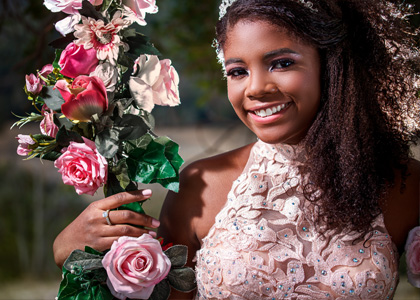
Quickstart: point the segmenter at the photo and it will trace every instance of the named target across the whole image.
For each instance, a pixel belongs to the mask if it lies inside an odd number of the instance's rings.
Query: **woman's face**
[[[223,48],[228,81],[228,97],[237,115],[262,141],[269,143],[280,143],[296,144],[305,136],[317,113],[320,102],[320,59],[317,49],[296,39],[284,29],[263,21],[240,21],[228,30],[226,42]]]

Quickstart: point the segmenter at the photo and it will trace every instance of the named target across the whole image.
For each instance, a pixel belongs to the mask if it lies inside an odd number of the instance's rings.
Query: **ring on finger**
[[[105,218],[108,225],[112,226],[114,224],[112,224],[110,219],[109,216],[110,209],[107,210],[102,213],[103,218],[104,217]]]

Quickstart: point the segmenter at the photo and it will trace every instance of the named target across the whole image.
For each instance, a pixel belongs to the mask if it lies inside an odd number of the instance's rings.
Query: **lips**
[[[262,118],[268,117],[285,109],[292,103],[290,101],[289,103],[279,104],[279,105],[253,111],[254,114]]]

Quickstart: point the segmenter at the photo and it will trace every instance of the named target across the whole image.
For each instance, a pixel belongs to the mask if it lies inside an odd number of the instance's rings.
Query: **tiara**
[[[226,14],[227,10],[236,0],[222,0],[222,2],[219,7],[219,20]],[[306,7],[314,12],[315,12],[319,11],[317,9],[313,7],[313,3],[311,1],[305,0],[294,0],[298,2],[299,2]]]

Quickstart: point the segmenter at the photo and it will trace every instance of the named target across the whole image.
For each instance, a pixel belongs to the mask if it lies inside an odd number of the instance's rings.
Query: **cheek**
[[[232,83],[228,83],[227,88],[227,92],[228,98],[232,106],[238,114],[238,112],[237,110],[241,109],[243,101],[243,93],[240,88],[239,85]]]

